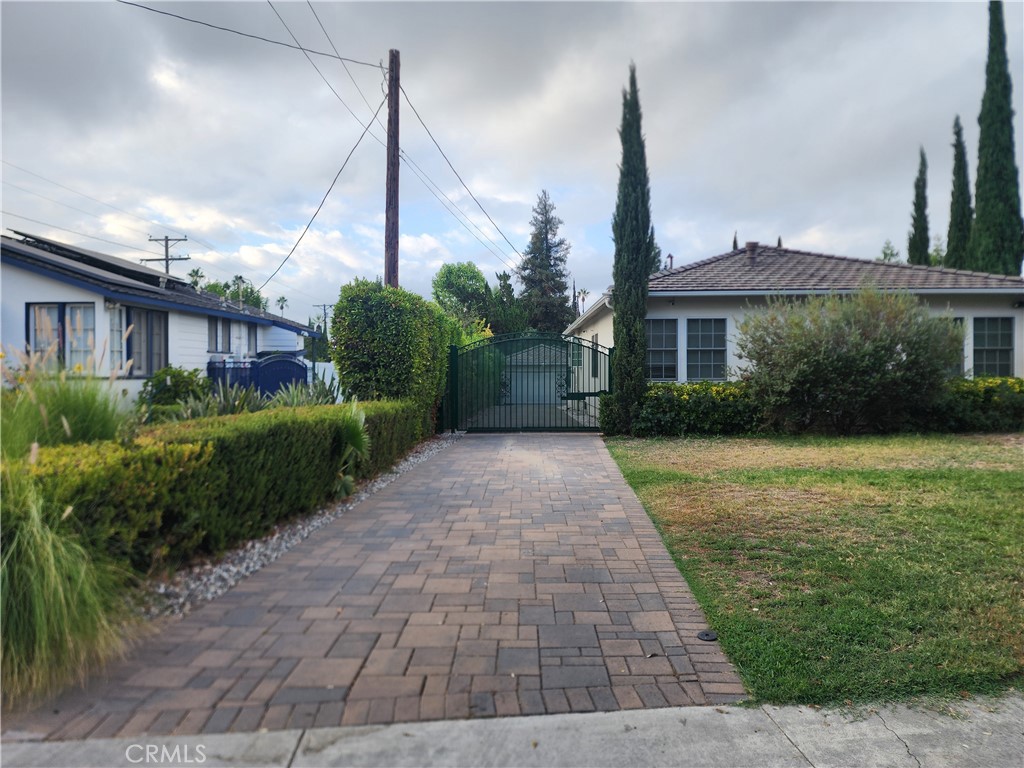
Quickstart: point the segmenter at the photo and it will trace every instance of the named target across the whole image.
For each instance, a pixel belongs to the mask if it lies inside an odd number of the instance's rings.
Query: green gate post
[[[458,423],[459,406],[458,395],[458,368],[459,348],[454,345],[450,345],[449,350],[449,366],[448,373],[450,414],[449,419],[450,428],[452,433],[456,431]]]

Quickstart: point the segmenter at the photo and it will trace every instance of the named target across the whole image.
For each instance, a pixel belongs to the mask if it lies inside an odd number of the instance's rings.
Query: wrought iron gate
[[[448,391],[445,404],[446,422],[451,429],[486,432],[517,431],[599,431],[598,411],[600,395],[611,392],[610,350],[585,339],[553,333],[530,332],[495,336],[463,347],[450,347]]]

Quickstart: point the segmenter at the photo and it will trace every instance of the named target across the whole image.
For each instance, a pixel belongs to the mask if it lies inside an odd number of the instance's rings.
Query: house
[[[264,391],[274,391],[283,380],[306,379],[306,367],[302,357],[305,337],[319,335],[307,326],[197,289],[182,279],[114,257],[16,231],[16,237],[0,236],[2,311],[0,318],[0,338],[5,352],[44,352],[56,341],[57,358],[68,369],[94,376],[118,378],[127,394],[134,399],[146,378],[167,365],[202,370],[213,377],[256,384]]]
[[[948,314],[965,325],[964,374],[1024,377],[1024,282],[1022,278],[895,263],[886,263],[750,243],[742,248],[690,264],[652,274],[648,282],[646,374],[651,381],[720,381],[735,377],[743,362],[738,358],[736,346],[737,326],[747,313],[755,312],[773,297],[804,297],[819,294],[847,294],[868,287],[884,291],[905,291],[919,296],[934,314]],[[564,333],[613,347],[613,297],[610,289],[567,328]]]

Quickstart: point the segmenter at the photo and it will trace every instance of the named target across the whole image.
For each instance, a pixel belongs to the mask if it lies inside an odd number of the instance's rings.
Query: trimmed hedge
[[[983,377],[972,379],[957,379],[948,383],[930,411],[925,429],[931,431],[954,432],[1001,432],[1024,431],[1024,379],[1004,377]]]
[[[649,385],[643,401],[639,417],[634,423],[634,434],[638,436],[721,435],[771,432],[753,392],[744,381],[730,382],[659,383]],[[1024,431],[1024,379],[1018,378],[953,379],[941,386],[934,402],[925,412],[902,428],[920,432],[1007,432]],[[610,403],[603,396],[601,405],[602,415]],[[607,425],[602,417],[602,430]]]
[[[418,443],[422,419],[421,411],[414,402],[407,400],[380,400],[382,401],[362,402],[358,405],[365,413],[365,426],[370,442],[370,450],[367,456],[356,461],[355,474],[356,479],[366,479],[374,477],[390,469]]]
[[[640,411],[633,425],[635,436],[662,436],[692,434],[728,435],[754,432],[757,428],[759,412],[752,399],[749,388],[744,382],[695,382],[691,383],[659,383],[650,385],[641,404]]]
[[[461,339],[461,331],[456,320],[447,316],[437,305],[403,289],[385,286],[379,282],[356,280],[342,287],[332,318],[330,346],[332,361],[346,387],[363,401],[387,398],[412,400],[419,406],[421,417],[420,438],[433,433],[438,409],[447,381],[448,347]]]

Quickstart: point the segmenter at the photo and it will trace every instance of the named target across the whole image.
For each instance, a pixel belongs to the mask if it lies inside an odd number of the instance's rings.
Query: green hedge
[[[688,434],[725,435],[768,431],[762,409],[750,387],[745,382],[729,382],[659,383],[650,385],[645,395],[638,419],[633,423],[636,436],[668,436]],[[943,384],[932,405],[910,423],[892,426],[894,430],[901,428],[922,432],[1009,432],[1024,430],[1024,379],[1018,378],[953,379]],[[603,414],[606,408],[614,405],[609,398],[602,398],[602,430],[607,427]]]
[[[727,435],[755,432],[758,425],[758,410],[751,397],[749,388],[744,382],[695,382],[691,383],[659,383],[650,385],[646,393],[638,416],[633,425],[635,435],[642,436],[697,434]]]
[[[116,443],[103,441],[80,446],[62,446],[40,449],[37,462],[30,466],[30,473],[36,480],[42,497],[53,505],[73,508],[69,519],[89,551],[100,552],[116,561],[144,571],[153,565],[187,556],[196,548],[203,536],[201,523],[212,511],[212,501],[206,488],[211,484],[223,486],[223,478],[215,477],[211,465],[212,451],[208,445],[143,443],[128,449]]]
[[[359,403],[366,416],[365,425],[370,441],[370,450],[368,456],[356,462],[356,479],[371,478],[388,470],[393,466],[418,443],[422,419],[421,412],[416,403],[408,400],[385,400]]]
[[[1001,432],[1024,431],[1024,378],[992,378],[958,379],[949,382],[931,409],[927,424],[923,425],[928,431],[953,432]]]
[[[433,433],[438,409],[447,382],[448,346],[459,341],[461,334],[457,321],[447,316],[437,305],[403,289],[385,286],[378,282],[358,280],[342,287],[332,318],[330,346],[332,359],[341,379],[352,394],[364,401],[386,398],[412,400],[421,408],[420,438]]]
[[[383,437],[391,431],[409,436],[416,409],[400,404],[370,404],[369,431],[377,433],[381,444],[378,458],[371,461],[364,456],[367,440],[361,410],[349,405],[281,409],[162,425],[145,430],[130,447],[108,442],[40,449],[36,463],[28,467],[48,503],[74,509],[71,518],[89,550],[141,572],[174,565],[202,553],[215,553],[268,533],[276,523],[311,511],[335,495],[346,457],[354,461],[345,473],[372,474],[386,458],[409,449],[400,439]]]

